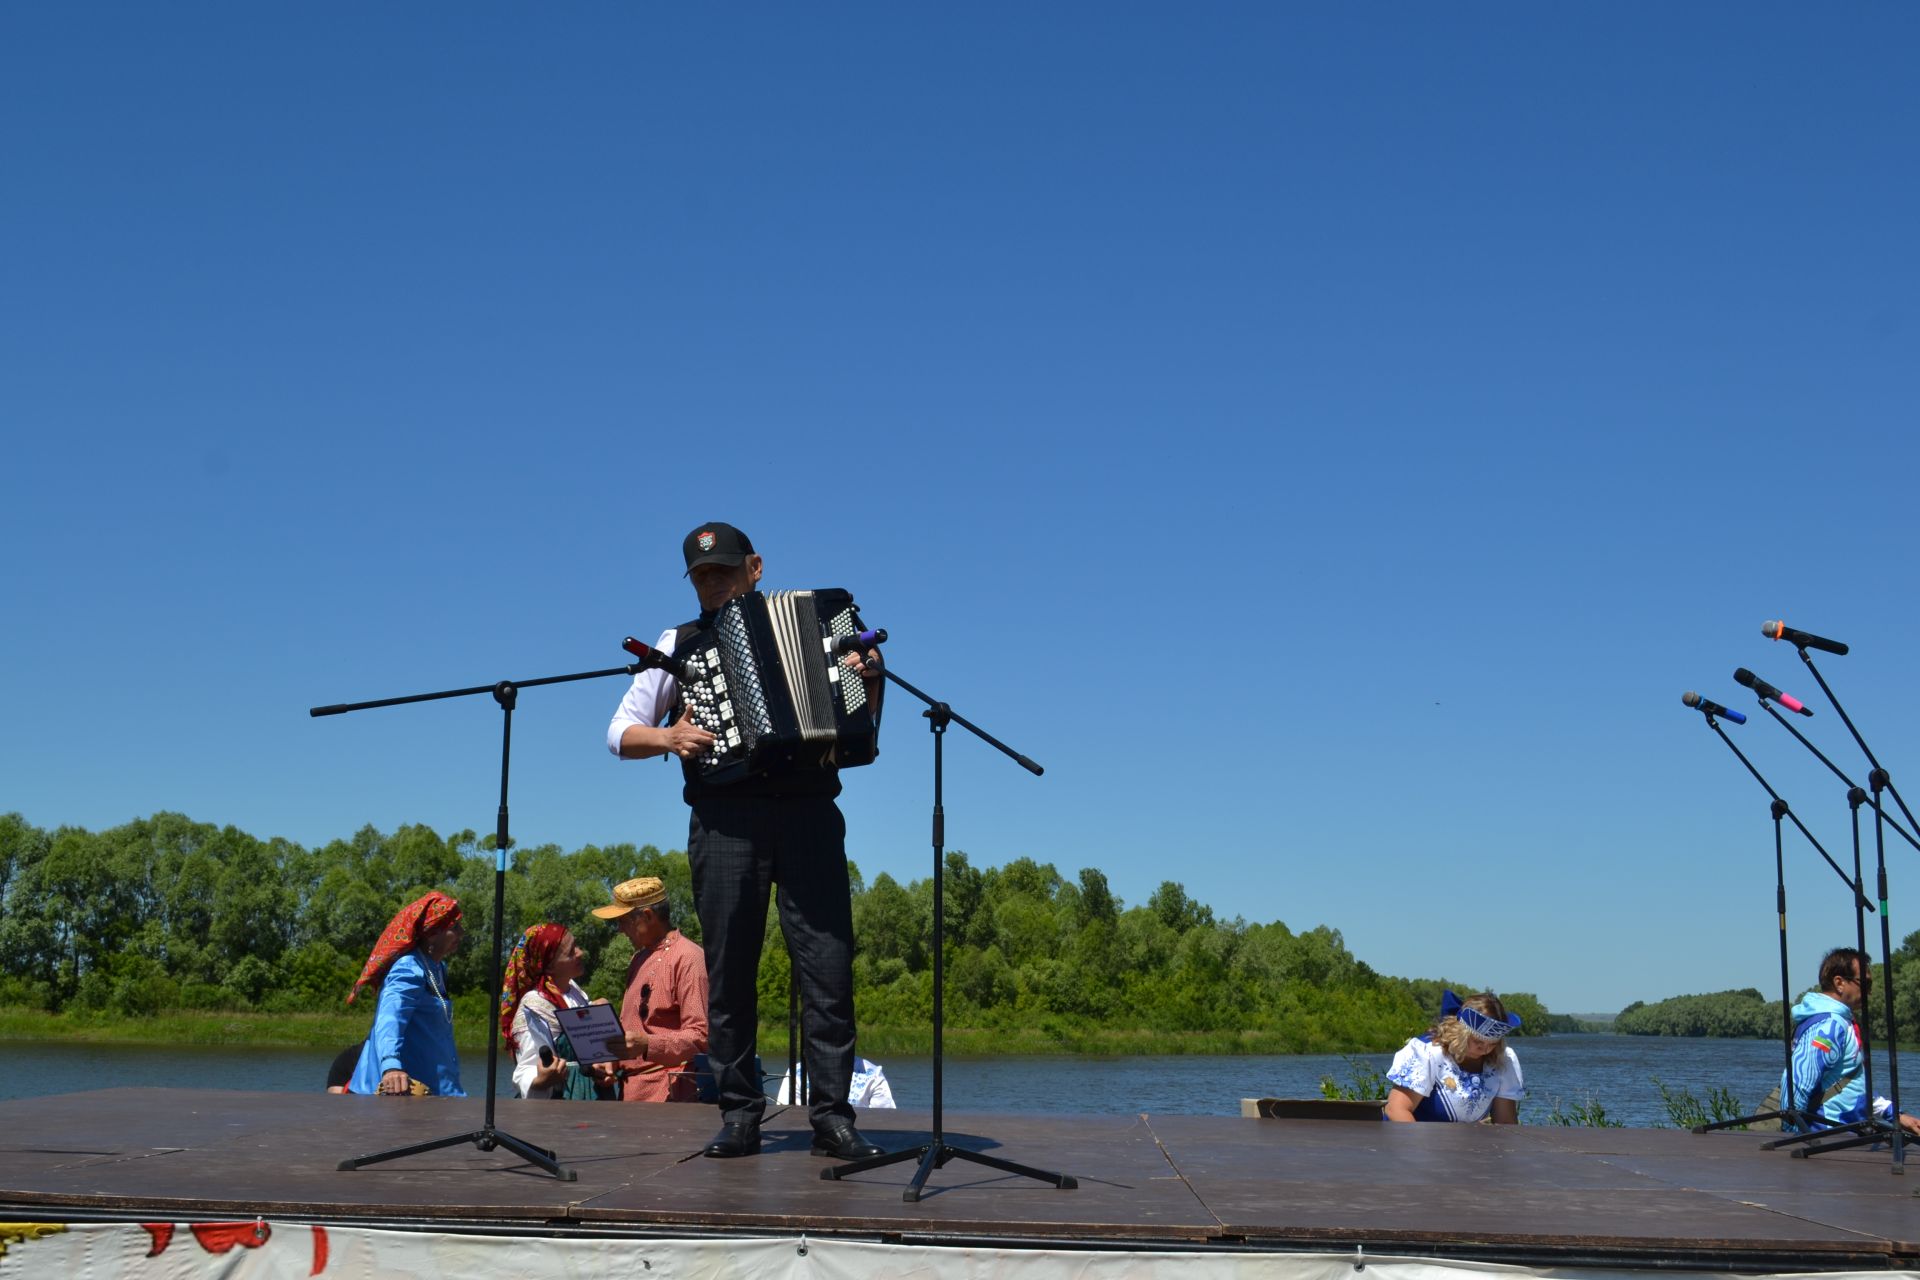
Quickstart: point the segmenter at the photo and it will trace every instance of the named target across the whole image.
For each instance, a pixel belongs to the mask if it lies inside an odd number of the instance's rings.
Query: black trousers
[[[757,985],[770,887],[776,885],[781,927],[799,975],[807,1075],[814,1094],[810,1117],[816,1127],[831,1117],[853,1118],[848,1098],[854,1062],[853,931],[843,817],[831,797],[701,799],[693,803],[688,848],[696,906],[700,918],[709,979],[709,1051],[724,1121],[758,1123],[767,1103],[754,1069],[758,1026]]]

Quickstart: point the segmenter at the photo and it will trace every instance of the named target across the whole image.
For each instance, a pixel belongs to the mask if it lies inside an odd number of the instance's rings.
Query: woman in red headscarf
[[[432,891],[401,909],[384,929],[348,999],[351,1004],[365,985],[376,982],[381,987],[374,1025],[358,1061],[349,1087],[353,1093],[400,1095],[421,1091],[446,1096],[466,1096],[461,1086],[444,962],[457,948],[464,935],[459,903],[448,895]]]
[[[574,1062],[556,1013],[558,1008],[584,1006],[590,1002],[575,980],[584,972],[585,957],[571,933],[557,924],[547,923],[527,928],[508,959],[500,1001],[500,1025],[509,1051],[515,1055],[512,1080],[520,1097],[591,1099],[595,1096],[591,1081]]]

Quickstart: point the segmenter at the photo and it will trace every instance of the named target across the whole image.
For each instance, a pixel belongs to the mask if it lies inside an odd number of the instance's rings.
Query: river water
[[[1338,1056],[947,1057],[943,1065],[944,1104],[951,1111],[1236,1114],[1243,1097],[1319,1097],[1322,1075],[1345,1081],[1353,1074],[1349,1060]],[[1529,1092],[1522,1122],[1542,1123],[1558,1103],[1563,1111],[1589,1102],[1603,1108],[1608,1118],[1641,1128],[1671,1123],[1653,1079],[1704,1100],[1710,1087],[1725,1086],[1753,1111],[1781,1074],[1782,1048],[1775,1041],[1569,1035],[1516,1041]],[[0,1100],[123,1085],[298,1092],[320,1089],[333,1054],[328,1051],[0,1042]],[[931,1105],[931,1059],[895,1057],[883,1064],[898,1106],[923,1109]],[[1910,1061],[1902,1109],[1920,1111],[1920,1064]],[[485,1056],[475,1052],[462,1063],[470,1089],[485,1081]],[[1886,1055],[1876,1052],[1874,1080],[1877,1092],[1887,1093]],[[1391,1055],[1361,1055],[1354,1060],[1383,1072]]]

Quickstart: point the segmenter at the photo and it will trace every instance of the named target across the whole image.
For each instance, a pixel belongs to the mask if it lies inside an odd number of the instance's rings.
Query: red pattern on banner
[[[266,1243],[271,1234],[271,1229],[262,1219],[253,1222],[189,1224],[189,1229],[206,1251],[213,1254],[224,1254],[232,1250],[236,1245],[247,1248],[257,1248]]]
[[[258,1248],[270,1239],[271,1227],[263,1219],[248,1222],[188,1224],[188,1228],[205,1252],[218,1255],[228,1253],[235,1247]],[[177,1227],[170,1223],[142,1223],[142,1227],[149,1233],[153,1244],[146,1257],[154,1257],[163,1253],[172,1243]],[[325,1247],[323,1242],[317,1246],[317,1264],[323,1268],[325,1260]]]

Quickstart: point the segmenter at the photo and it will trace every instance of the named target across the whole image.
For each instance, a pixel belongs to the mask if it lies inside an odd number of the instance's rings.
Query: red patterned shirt
[[[657,945],[635,956],[630,965],[620,1012],[622,1023],[629,1033],[644,1032],[650,1041],[644,1057],[617,1064],[629,1072],[623,1087],[623,1101],[694,1101],[696,1093],[690,1068],[692,1058],[708,1049],[708,982],[703,948],[672,929]]]

